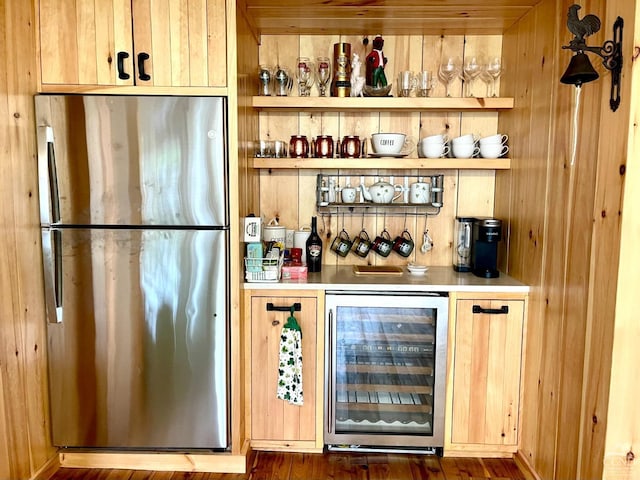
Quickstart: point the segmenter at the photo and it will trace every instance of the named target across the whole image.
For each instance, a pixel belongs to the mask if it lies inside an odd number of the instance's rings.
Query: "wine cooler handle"
[[[290,306],[275,306],[273,303],[269,302],[266,305],[266,311],[273,311],[290,312],[293,306],[294,311],[301,311],[301,303],[294,303]]]
[[[333,313],[332,309],[329,309],[328,318],[328,343],[327,341],[328,349],[327,353],[328,363],[328,369],[327,367],[328,376],[327,389],[328,387],[327,398],[327,432],[332,434],[332,428],[334,420],[333,409],[334,402],[333,385],[334,387],[335,374],[333,366],[333,356],[334,348],[332,339],[333,335]]]
[[[509,308],[507,305],[503,305],[500,309],[483,308],[479,305],[473,305],[472,312],[475,314],[479,313],[482,314],[508,314],[509,312]]]

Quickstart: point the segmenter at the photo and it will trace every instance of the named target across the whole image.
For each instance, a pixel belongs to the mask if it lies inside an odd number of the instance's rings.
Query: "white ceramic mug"
[[[342,188],[341,193],[342,203],[354,203],[356,199],[356,191],[355,187],[347,186]]]
[[[414,204],[424,204],[429,203],[430,199],[430,184],[425,182],[415,182],[410,185],[409,196],[409,203]]]
[[[433,135],[427,136],[421,139],[419,143],[434,143],[443,144],[448,142],[449,140],[448,135],[444,134],[436,134],[438,135]]]
[[[376,134],[372,134],[371,139],[372,148],[374,153],[380,155],[390,155],[407,154],[414,150],[412,145],[413,140],[404,134],[398,133],[378,133]]]
[[[448,144],[444,144],[430,143],[429,144],[419,143],[421,155],[422,157],[431,158],[440,158],[447,155],[450,149]]]
[[[479,148],[480,154],[483,158],[498,158],[504,155],[509,151],[509,146],[498,143],[483,144],[481,143]]]
[[[508,136],[503,134],[495,134],[497,135],[493,135],[481,138],[479,141],[480,144],[498,144],[505,145],[508,139]]]
[[[480,149],[473,143],[468,143],[456,144],[454,143],[452,147],[453,154],[455,158],[470,158],[479,153]]]
[[[472,144],[476,142],[477,138],[472,134],[467,134],[455,138],[454,137],[452,141],[453,145],[460,144],[464,144],[468,143]]]

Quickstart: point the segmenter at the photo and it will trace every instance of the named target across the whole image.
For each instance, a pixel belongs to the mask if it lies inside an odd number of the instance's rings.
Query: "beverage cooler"
[[[326,383],[324,440],[330,449],[344,449],[410,451],[433,453],[443,446],[445,381],[448,311],[448,296],[437,293],[396,293],[331,291],[326,294]]]

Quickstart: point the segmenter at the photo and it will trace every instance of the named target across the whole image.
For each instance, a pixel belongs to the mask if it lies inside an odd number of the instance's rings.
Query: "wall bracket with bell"
[[[623,19],[618,16],[613,26],[613,40],[608,40],[598,47],[591,47],[586,44],[585,37],[596,33],[600,28],[600,19],[593,14],[585,15],[582,19],[578,18],[577,12],[581,7],[575,3],[569,7],[567,25],[568,29],[574,34],[574,38],[570,41],[569,45],[562,46],[562,48],[572,50],[574,54],[567,69],[561,78],[561,82],[579,87],[583,84],[596,80],[599,76],[593,67],[585,52],[594,53],[601,57],[603,66],[611,72],[610,108],[615,112],[620,104],[620,78],[623,62],[622,47]]]

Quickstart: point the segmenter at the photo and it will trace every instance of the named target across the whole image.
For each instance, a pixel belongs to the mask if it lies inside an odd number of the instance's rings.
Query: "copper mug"
[[[341,145],[341,151],[340,153],[342,158],[359,158],[361,153],[361,142],[358,136],[344,136]]]
[[[333,141],[332,136],[328,135],[322,135],[315,138],[315,158],[333,158]]]
[[[290,140],[289,147],[290,156],[293,158],[308,158],[309,154],[309,143],[306,136],[302,135],[292,135]]]

